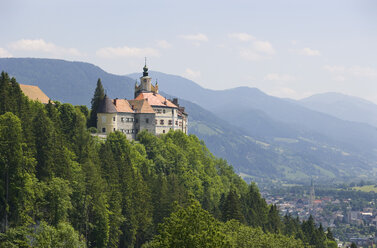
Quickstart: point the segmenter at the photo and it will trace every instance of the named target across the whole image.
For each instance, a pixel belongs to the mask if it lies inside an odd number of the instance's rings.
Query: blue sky
[[[317,93],[333,91],[361,97],[377,103],[377,1],[370,0],[284,1],[248,1],[244,0],[222,1],[177,1],[168,0],[122,1],[64,0],[58,1],[36,0],[1,0],[0,17],[0,57],[33,57],[56,58],[94,63],[109,72],[122,75],[134,72],[140,72],[146,55],[150,69],[183,76],[191,79],[204,87],[214,89],[223,89],[241,86],[256,87],[272,95],[298,99]]]

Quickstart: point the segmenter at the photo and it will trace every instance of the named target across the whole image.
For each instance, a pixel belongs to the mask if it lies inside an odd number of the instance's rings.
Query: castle
[[[143,75],[140,79],[140,86],[136,81],[135,88],[135,95],[133,100],[119,99],[111,99],[106,96],[99,106],[97,113],[97,127],[99,134],[108,134],[115,131],[119,131],[125,134],[128,139],[135,139],[138,132],[145,130],[156,135],[166,133],[170,130],[180,130],[186,134],[188,131],[188,116],[183,107],[179,106],[177,97],[170,101],[158,93],[158,83],[152,84],[151,82],[152,78],[148,76],[148,68],[145,63],[143,70]]]

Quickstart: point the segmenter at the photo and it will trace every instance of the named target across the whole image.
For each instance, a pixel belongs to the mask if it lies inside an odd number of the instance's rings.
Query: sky
[[[337,92],[360,97],[377,103],[377,0],[318,0],[314,1],[292,0],[266,0],[262,1],[242,0],[223,1],[219,0],[148,0],[140,1],[116,0],[98,1],[92,0],[0,0],[0,57],[26,57],[53,58],[93,63],[108,72],[121,75],[142,71],[146,56],[149,69],[166,73],[178,75],[191,79],[203,87],[218,90],[243,86],[256,87],[271,95],[299,99],[318,93]]]

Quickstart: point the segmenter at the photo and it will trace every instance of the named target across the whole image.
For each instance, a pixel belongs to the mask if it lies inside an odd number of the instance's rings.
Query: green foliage
[[[87,129],[88,110],[84,107],[56,102],[44,105],[38,102],[29,101],[22,93],[15,79],[10,79],[6,73],[1,73],[0,80],[0,247],[140,247],[148,242],[147,247],[271,247],[262,245],[274,244],[278,246],[301,247],[302,242],[289,237],[294,237],[316,247],[330,247],[332,240],[330,231],[326,235],[322,229],[315,226],[312,219],[302,223],[287,216],[281,221],[276,206],[268,206],[255,184],[248,185],[237,175],[225,160],[214,157],[202,142],[194,135],[186,135],[178,131],[157,137],[147,132],[138,133],[138,142],[130,141],[120,132],[111,133],[105,141],[93,137]]]
[[[172,213],[170,217],[165,219],[164,223],[160,225],[159,234],[154,237],[152,241],[143,246],[145,248],[172,247],[181,247],[185,248],[196,247],[231,247],[238,248],[242,247],[269,248],[281,247],[294,248],[298,248],[305,247],[302,241],[298,240],[282,235],[265,233],[259,228],[253,228],[242,224],[235,220],[231,220],[226,223],[221,222],[213,218],[207,211],[203,210],[197,201],[193,201],[187,208],[178,207],[176,211]]]
[[[197,201],[193,201],[191,205],[186,208],[183,208],[178,206],[176,211],[172,213],[170,217],[165,219],[164,223],[160,225],[160,234],[154,237],[153,241],[144,246],[144,248],[173,247],[192,248],[201,247],[205,248],[206,247],[230,247],[230,242],[227,237],[221,230],[221,223],[213,217],[206,211],[202,209],[200,205]]]
[[[88,123],[88,127],[97,127],[97,111],[101,102],[104,98],[105,95],[103,86],[102,85],[100,77],[97,82],[97,85],[95,90],[94,95],[91,101],[91,106],[90,117]]]

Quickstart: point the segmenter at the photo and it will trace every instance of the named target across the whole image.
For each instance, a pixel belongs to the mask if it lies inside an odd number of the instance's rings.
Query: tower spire
[[[145,66],[143,68],[143,77],[149,76],[148,75],[148,68],[146,63],[147,59],[145,56]]]

